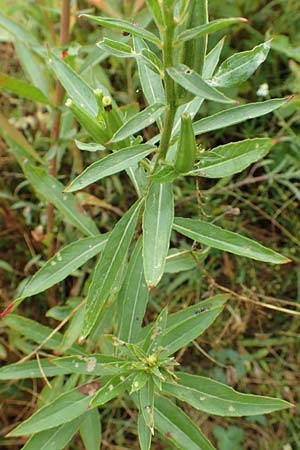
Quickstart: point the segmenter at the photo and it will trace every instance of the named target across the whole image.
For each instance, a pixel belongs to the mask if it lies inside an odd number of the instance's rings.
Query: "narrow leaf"
[[[152,437],[150,429],[146,424],[143,414],[140,411],[138,414],[138,434],[139,442],[141,450],[150,450],[151,448],[151,439]]]
[[[135,230],[141,205],[141,201],[137,201],[124,215],[119,221],[112,231],[101,257],[95,268],[88,293],[84,324],[82,333],[85,338],[89,334],[97,320],[114,284],[120,268],[124,262]]]
[[[85,419],[80,427],[80,435],[84,444],[86,450],[99,450],[101,446],[101,418],[99,413],[97,409],[93,409],[85,414]]]
[[[113,153],[93,163],[89,166],[69,184],[65,190],[65,192],[73,192],[82,189],[87,186],[106,177],[117,173],[135,165],[146,156],[150,154],[157,147],[146,144],[141,144],[126,148]]]
[[[54,366],[65,370],[65,373],[74,373],[84,375],[103,376],[111,376],[120,375],[130,367],[132,361],[124,360],[113,355],[97,354],[93,354],[89,355],[75,355],[52,359],[51,362]]]
[[[46,104],[51,105],[51,101],[40,89],[25,82],[14,77],[7,75],[3,73],[0,73],[0,89],[8,90],[14,94],[20,95],[22,97],[42,103]]]
[[[122,42],[106,38],[104,38],[103,41],[99,42],[96,44],[99,48],[112,55],[118,57],[124,57],[126,58],[131,57],[135,57],[136,55],[135,51],[128,45]]]
[[[150,32],[137,25],[136,25],[125,20],[112,18],[108,17],[100,17],[92,16],[87,14],[83,14],[82,16],[104,27],[110,28],[117,29],[123,32],[127,32],[139,37],[145,39],[154,43],[159,46],[161,45],[160,39]]]
[[[231,416],[238,417],[248,415],[255,415],[264,414],[287,408],[293,406],[284,400],[273,398],[239,393],[232,388],[223,384],[207,378],[189,374],[176,372],[176,376],[179,378],[178,383],[167,383],[163,384],[163,391],[179,399],[188,403],[197,409],[204,411],[209,414],[224,416]]]
[[[140,58],[138,58],[137,61],[139,76],[143,93],[149,105],[156,103],[165,104],[166,102],[162,81],[159,75],[150,70],[146,63]],[[141,39],[137,37],[134,37],[133,40],[136,53],[140,53],[144,48],[148,49],[147,44]],[[159,117],[158,124],[161,129],[162,126],[162,121]]]
[[[132,254],[126,273],[124,282],[118,296],[118,314],[119,328],[118,337],[122,340],[128,342],[135,342],[140,330],[147,304],[149,295],[142,267],[143,263],[142,256],[142,245],[141,240],[138,240],[135,248]]]
[[[95,224],[91,218],[83,214],[79,208],[75,197],[69,193],[63,193],[64,187],[55,177],[48,175],[45,170],[32,165],[28,162],[23,163],[23,169],[25,174],[32,185],[36,192],[47,200],[55,205],[58,210],[62,213],[64,217],[85,234],[90,236],[99,234],[99,232]]]
[[[277,109],[291,99],[289,97],[281,99],[274,99],[261,102],[247,104],[228,109],[194,122],[193,127],[196,136],[197,135],[205,133],[243,122],[244,121],[265,115]]]
[[[90,259],[103,250],[107,242],[108,236],[105,234],[76,241],[63,248],[45,263],[34,275],[25,286],[20,297],[16,301],[35,295],[43,291],[63,280]]]
[[[54,365],[49,358],[44,358],[39,360],[39,364],[36,360],[32,361],[27,361],[23,363],[17,363],[8,365],[0,368],[0,380],[17,380],[31,378],[42,378],[45,376],[49,377],[67,374],[69,373],[69,370],[63,367],[59,367]]]
[[[88,415],[88,413],[86,413],[79,417],[68,423],[57,427],[50,430],[46,430],[39,433],[35,434],[27,441],[22,450],[63,450],[70,441],[79,428],[83,420],[85,424],[84,417]]]
[[[145,277],[148,287],[154,287],[159,283],[164,271],[165,261],[167,256],[173,220],[174,215],[173,184],[165,184],[153,183],[150,188],[146,198],[144,215],[143,216],[143,256]]]
[[[115,133],[111,139],[111,142],[117,142],[121,141],[126,138],[147,127],[157,120],[163,112],[165,108],[165,106],[161,104],[154,104],[149,106],[142,111],[132,117],[122,125],[122,127]]]
[[[92,400],[90,404],[91,407],[94,407],[102,405],[106,403],[117,396],[125,392],[125,390],[130,386],[129,377],[125,378],[124,376],[115,376],[108,381],[97,393]]]
[[[227,97],[216,89],[211,86],[198,74],[193,70],[189,68],[183,64],[178,65],[178,66],[167,69],[168,73],[174,81],[187,90],[195,95],[200,97],[206,99],[222,103],[233,103],[236,101]]]
[[[272,250],[263,246],[255,241],[236,233],[222,229],[222,228],[207,222],[201,222],[195,219],[175,218],[173,228],[180,233],[196,241],[209,246],[215,248],[235,254],[257,260],[277,264],[283,264],[289,262],[289,259]]]
[[[36,56],[32,50],[32,47],[27,45],[22,41],[20,39],[16,39],[14,46],[20,63],[27,77],[31,82],[35,86],[41,90],[49,98],[49,83],[46,77],[45,72],[46,72],[45,67],[44,60],[42,61],[38,58]]]
[[[77,418],[86,412],[87,408],[91,401],[91,395],[85,395],[81,393],[79,387],[64,393],[58,397],[52,402],[44,406],[22,423],[8,435],[11,436],[19,436],[31,434],[50,429],[69,422]]]
[[[243,22],[247,22],[247,19],[239,17],[235,18],[218,19],[205,24],[186,30],[179,34],[178,38],[178,42],[182,42],[212,33],[220,30],[230,25]]]
[[[107,149],[106,147],[98,143],[87,143],[79,141],[75,139],[75,143],[77,147],[81,150],[91,152],[102,151],[106,151]]]
[[[51,53],[48,63],[50,67],[64,87],[66,91],[73,101],[81,105],[87,112],[93,116],[96,116],[98,112],[98,108],[94,92],[86,82],[67,64],[63,60],[59,58],[53,53]],[[104,88],[101,86],[97,86],[100,88],[104,91]]]
[[[212,307],[212,308],[205,310],[199,314],[194,311],[184,319],[171,326],[167,324],[167,328],[164,332],[161,345],[165,349],[162,353],[163,356],[168,356],[187,345],[199,336],[212,324],[222,311],[223,307]]]
[[[31,341],[39,344],[45,341],[44,348],[55,350],[60,346],[63,340],[63,334],[56,332],[53,336],[53,329],[28,318],[20,316],[13,314],[9,314],[3,319],[3,323],[4,323],[19,333],[27,338]],[[85,353],[83,349],[79,345],[75,344],[68,351],[68,353],[76,354],[81,355]],[[51,338],[48,337],[51,335]]]
[[[164,397],[156,397],[155,402],[155,428],[177,448],[181,450],[216,450],[199,429],[183,411],[172,402]]]
[[[216,74],[211,81],[211,86],[224,87],[230,87],[242,83],[248,79],[265,60],[269,52],[271,45],[271,41],[268,41],[255,47],[251,50],[234,54],[222,63]]]
[[[220,57],[224,44],[224,39],[223,37],[207,55],[206,55],[204,63],[203,71],[202,75],[205,80],[211,78],[214,73],[215,70],[219,61]]]
[[[227,144],[217,147],[208,152],[204,153],[201,157],[196,169],[193,169],[189,174],[210,178],[220,178],[230,176],[240,172],[255,162],[267,155],[274,144],[274,140],[266,138],[256,138]]]

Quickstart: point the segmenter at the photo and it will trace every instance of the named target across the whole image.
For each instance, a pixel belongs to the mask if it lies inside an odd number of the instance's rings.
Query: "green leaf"
[[[50,287],[58,283],[63,280],[77,269],[86,263],[90,259],[102,251],[106,244],[109,236],[106,234],[76,241],[63,248],[45,263],[33,276],[25,286],[20,296],[16,301],[17,302],[21,299],[32,296],[44,291]]]
[[[103,376],[113,376],[124,373],[128,369],[129,369],[132,362],[112,355],[98,354],[93,354],[89,355],[75,355],[53,359],[50,361],[57,367],[65,370],[65,373],[74,373],[84,375]]]
[[[147,426],[143,415],[140,411],[138,414],[138,434],[139,442],[141,450],[151,450],[151,439],[152,437],[150,428]]]
[[[5,116],[0,113],[0,134],[6,141],[10,148],[10,149],[20,162],[25,158],[33,162],[36,161],[42,164],[46,164],[43,160],[38,154],[31,146],[21,132],[19,132],[17,128],[8,121]]]
[[[151,431],[154,435],[154,384],[152,378],[148,376],[148,381],[144,387],[138,392],[138,398],[139,412],[141,412],[144,418],[145,422],[147,426]]]
[[[116,397],[125,392],[130,385],[130,377],[125,378],[124,376],[119,376],[119,375],[112,378],[99,390],[90,403],[90,406],[93,407],[99,406],[104,404]]]
[[[182,272],[187,270],[191,270],[197,267],[195,260],[190,251],[182,251],[175,249],[171,249],[166,259],[166,263],[164,273],[175,273]]]
[[[277,264],[283,264],[289,262],[289,259],[270,249],[263,246],[255,241],[236,233],[222,229],[222,228],[207,222],[199,221],[195,219],[175,218],[173,228],[181,234],[201,243],[209,246],[215,248],[235,254],[257,260]]]
[[[227,97],[216,89],[208,84],[202,77],[193,70],[183,64],[177,66],[166,69],[168,73],[174,81],[187,90],[195,95],[200,97],[206,99],[222,103],[233,103],[236,101]]]
[[[247,104],[228,109],[217,113],[194,122],[193,127],[195,135],[203,134],[212,131],[243,122],[243,121],[255,118],[269,113],[277,109],[291,99],[288,96],[288,98],[267,100],[268,101]]]
[[[81,424],[84,417],[89,415],[86,413],[85,415],[81,416],[66,424],[57,427],[50,430],[46,430],[39,433],[33,435],[22,448],[22,450],[63,450],[72,438],[79,428]],[[87,422],[85,419],[83,423]]]
[[[48,174],[44,169],[34,166],[27,161],[23,165],[23,171],[37,193],[43,197],[48,201],[54,204],[57,209],[62,213],[64,217],[84,234],[91,236],[99,234],[99,232],[95,224],[91,218],[82,213],[74,196],[69,193],[63,193],[65,186],[59,182],[56,178]]]
[[[221,64],[217,72],[211,81],[211,86],[222,87],[230,87],[242,83],[248,79],[265,60],[269,52],[271,45],[271,41],[267,41],[255,47],[251,50],[234,54]]]
[[[189,174],[209,178],[223,178],[240,172],[253,163],[266,156],[274,144],[274,140],[266,138],[255,138],[223,145],[215,148],[210,151],[203,154],[200,161],[196,166]]]
[[[45,68],[44,61],[42,61],[35,56],[33,51],[31,50],[31,46],[27,46],[22,40],[16,39],[14,46],[20,63],[27,77],[31,82],[35,86],[41,90],[49,98],[49,84],[47,79],[45,75]]]
[[[138,145],[119,150],[93,163],[89,166],[79,175],[65,188],[65,192],[73,192],[82,189],[87,186],[106,177],[117,173],[133,166],[156,149],[156,147],[148,144],[140,144]]]
[[[94,410],[88,411],[85,415],[85,419],[80,427],[80,435],[84,444],[86,450],[99,450],[101,446],[101,418],[99,413],[97,409],[92,409]],[[55,450],[57,449],[52,449]]]
[[[111,139],[111,143],[122,141],[124,139],[147,127],[157,120],[161,115],[164,112],[165,106],[160,103],[149,106],[142,111],[132,117],[122,125],[120,129],[115,133]]]
[[[173,188],[172,184],[165,184],[153,183],[150,188],[145,201],[145,208],[143,216],[143,253],[144,269],[146,281],[149,288],[156,286],[159,282],[164,272],[165,262],[168,252],[171,232],[174,214]]]
[[[140,54],[138,55],[137,56],[143,59],[143,60],[149,68],[151,70],[155,73],[159,75],[161,78],[163,71],[163,67],[161,59],[153,52],[149,49],[147,48],[143,48],[145,49],[142,49]]]
[[[57,57],[54,53],[51,53],[50,57],[48,61],[49,66],[55,74],[61,83],[64,87],[66,91],[73,101],[79,104],[91,115],[95,117],[98,112],[98,106],[96,100],[95,95],[93,91],[90,87],[72,68],[61,59]],[[97,86],[104,91],[108,91],[102,86]]]
[[[38,363],[36,360],[32,361],[27,361],[23,363],[17,363],[8,365],[0,368],[0,380],[17,380],[29,378],[44,378],[44,376],[50,377],[55,376],[67,374],[69,373],[69,370],[65,368],[56,366],[47,358],[41,358]]]
[[[77,418],[86,412],[92,397],[91,395],[85,395],[80,391],[80,387],[76,388],[64,393],[58,397],[52,402],[44,406],[22,423],[9,434],[9,436],[19,436],[31,434],[50,429],[69,422]]]
[[[90,152],[103,151],[107,151],[107,148],[104,146],[98,143],[86,143],[79,141],[75,139],[75,143],[77,147],[81,150]]]
[[[45,49],[36,39],[32,33],[28,31],[28,30],[12,20],[1,13],[0,14],[0,27],[2,27],[12,34],[16,38],[25,43],[31,48],[42,56],[46,55],[45,54]]]
[[[206,55],[204,63],[203,71],[202,75],[204,79],[208,79],[211,78],[216,68],[219,61],[220,57],[224,44],[225,39],[223,37],[207,55]]]
[[[205,24],[186,30],[179,34],[177,41],[181,43],[188,40],[197,38],[223,29],[228,26],[236,23],[247,22],[247,19],[239,17],[235,18],[218,19]]]
[[[165,94],[164,91],[162,81],[159,75],[150,70],[144,60],[138,57],[137,62],[139,77],[143,93],[149,105],[151,105],[155,103],[166,104]],[[145,42],[141,39],[137,37],[134,37],[133,40],[136,53],[142,53],[143,49],[148,48]],[[162,121],[159,117],[158,124],[161,129],[162,126]]]
[[[167,327],[163,335],[161,344],[164,349],[161,355],[168,356],[187,345],[203,333],[215,320],[222,311],[223,307],[215,307],[202,311],[202,305],[200,305],[200,313],[197,313],[196,309],[189,310],[187,314],[182,317],[181,318],[178,312],[177,318],[178,320],[175,324],[171,325],[167,321]]]
[[[273,398],[239,393],[232,388],[221,383],[215,381],[208,378],[189,374],[176,372],[176,376],[179,378],[178,383],[163,383],[163,390],[164,392],[190,404],[195,408],[210,414],[226,416],[238,417],[248,415],[264,414],[287,408],[293,406],[284,400]]]
[[[155,402],[155,428],[177,448],[181,450],[216,450],[199,429],[184,412],[171,401],[163,397],[156,397]]]
[[[141,240],[138,240],[128,265],[125,277],[124,282],[118,296],[118,314],[119,328],[118,337],[122,340],[128,342],[135,342],[140,330],[147,305],[149,295],[142,267],[143,263],[142,256],[142,246]]]
[[[115,226],[111,233],[101,257],[95,268],[88,293],[83,331],[82,333],[85,338],[89,334],[96,322],[115,282],[117,276],[121,267],[125,260],[136,226],[140,209],[142,204],[139,199],[124,215]]]
[[[92,16],[87,14],[82,14],[81,16],[86,18],[104,27],[110,28],[117,29],[123,32],[127,32],[139,37],[145,39],[154,43],[159,46],[161,45],[160,39],[152,33],[146,30],[139,26],[129,22],[125,20],[107,17]]]
[[[51,102],[49,98],[45,96],[45,95],[40,89],[14,77],[5,74],[0,71],[0,89],[7,90],[22,97],[42,103],[46,104],[51,105]]]
[[[151,11],[156,23],[159,27],[164,25],[164,20],[162,14],[161,7],[161,3],[160,5],[159,0],[146,0],[147,5],[150,11]]]
[[[43,347],[49,349],[56,350],[61,344],[63,340],[63,336],[61,333],[57,332],[53,335],[53,329],[28,318],[20,316],[13,314],[9,314],[3,319],[3,323],[15,330],[22,335],[34,342],[39,343],[46,341]],[[70,353],[81,355],[85,353],[83,349],[79,345],[75,344],[67,352]],[[50,339],[47,338],[51,335],[53,336]]]
[[[106,38],[104,38],[103,41],[97,43],[96,45],[101,49],[107,52],[107,53],[117,57],[126,57],[124,58],[132,57],[136,57],[136,54],[134,50],[128,45],[122,42]]]

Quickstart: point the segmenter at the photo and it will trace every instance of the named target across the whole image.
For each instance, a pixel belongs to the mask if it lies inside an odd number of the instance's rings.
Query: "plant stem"
[[[66,45],[69,39],[70,17],[70,0],[63,0],[62,3],[60,25],[60,44],[62,47]],[[56,143],[59,138],[60,128],[61,113],[59,109],[55,109],[53,117],[53,122],[51,135],[51,139],[52,143]],[[54,205],[51,203],[49,203],[47,209],[47,234],[50,236],[53,230],[54,218]],[[62,102],[64,94],[64,89],[62,85],[57,80],[56,85],[55,94],[55,98],[54,103],[59,106]],[[57,173],[57,159],[56,155],[50,160],[50,166],[49,171],[51,175],[55,177]],[[50,243],[49,250],[49,258],[51,258],[55,251],[55,240],[56,239],[52,238]]]
[[[163,130],[157,162],[161,159],[165,159],[169,146],[172,131],[176,112],[176,102],[175,85],[173,79],[168,75],[167,70],[168,68],[173,66],[173,58],[174,50],[173,46],[175,26],[174,17],[174,6],[169,2],[165,2],[163,9],[165,24],[165,28],[162,32],[163,42],[162,50],[163,56],[163,67],[166,98],[167,106],[165,122]]]

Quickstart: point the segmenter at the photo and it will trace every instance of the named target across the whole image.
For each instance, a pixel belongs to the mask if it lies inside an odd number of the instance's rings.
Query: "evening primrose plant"
[[[116,39],[106,38],[96,44],[107,56],[132,59],[136,63],[142,89],[147,106],[136,114],[125,114],[105,86],[90,86],[56,51],[36,49],[67,92],[64,111],[71,113],[81,127],[81,139],[76,139],[76,146],[83,152],[98,152],[99,157],[66,185],[47,173],[44,160],[28,148],[24,138],[12,139],[10,129],[2,125],[2,133],[17,154],[27,179],[42,198],[52,202],[67,223],[77,228],[82,237],[64,247],[47,261],[21,289],[17,298],[2,314],[4,323],[39,345],[20,362],[0,368],[0,380],[13,380],[41,377],[46,383],[36,412],[12,431],[8,437],[31,436],[22,449],[28,450],[63,449],[78,430],[86,450],[98,449],[101,444],[101,411],[107,403],[122,396],[128,407],[136,411],[138,440],[142,450],[150,450],[152,437],[157,431],[162,439],[183,450],[211,450],[215,448],[189,416],[175,403],[177,399],[204,413],[232,417],[263,414],[287,408],[290,404],[280,399],[239,393],[227,386],[211,379],[182,371],[176,361],[176,352],[198,338],[220,315],[228,299],[228,295],[220,294],[170,314],[166,305],[154,321],[144,326],[143,322],[152,289],[158,286],[170,263],[175,264],[179,273],[187,255],[198,264],[211,248],[273,264],[287,264],[287,258],[251,239],[195,217],[174,217],[174,185],[184,176],[217,179],[236,175],[267,154],[275,143],[273,138],[255,138],[238,141],[200,152],[201,135],[270,113],[285,103],[288,99],[273,99],[256,103],[241,104],[229,95],[230,89],[246,81],[267,57],[271,42],[261,43],[251,50],[235,54],[219,64],[224,38],[208,52],[208,35],[229,26],[247,22],[242,18],[228,18],[209,21],[207,0],[147,0],[150,30],[133,21],[85,14],[80,19],[114,30]],[[100,233],[97,222],[78,209],[75,193],[104,179],[124,171],[133,186],[136,197],[109,233]],[[94,257],[98,258],[85,288],[87,296],[71,299],[65,306],[51,308],[47,315],[62,322],[55,331],[30,319],[10,313],[24,299],[40,293],[62,281]],[[190,250],[170,249],[171,234],[184,236],[190,244]],[[219,113],[201,118],[203,102],[215,102],[223,106]],[[151,125],[155,131],[149,141],[144,142],[143,131]],[[44,95],[40,89],[32,86],[35,96]],[[42,349],[55,352],[44,356],[38,356]],[[2,19],[2,25],[12,29],[11,23]],[[64,333],[59,331],[65,324]]]

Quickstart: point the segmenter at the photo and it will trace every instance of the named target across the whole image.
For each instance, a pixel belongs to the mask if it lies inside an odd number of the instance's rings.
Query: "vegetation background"
[[[224,227],[229,223],[232,230],[252,237],[293,259],[292,264],[275,266],[212,251],[201,274],[198,269],[180,275],[170,274],[155,291],[149,310],[149,319],[167,303],[175,310],[178,304],[189,305],[197,298],[216,292],[232,292],[232,298],[222,317],[190,347],[181,351],[177,358],[189,370],[200,364],[204,374],[226,383],[241,391],[284,398],[297,406],[293,409],[248,419],[226,418],[209,418],[202,412],[193,413],[193,417],[220,450],[285,450],[300,449],[299,397],[300,393],[300,333],[299,316],[280,309],[300,311],[300,268],[299,261],[300,229],[299,210],[300,184],[300,10],[298,0],[251,1],[241,0],[210,0],[210,19],[234,16],[248,17],[250,24],[232,27],[228,32],[222,57],[226,58],[236,51],[248,50],[269,37],[273,37],[272,49],[267,60],[249,81],[244,83],[238,94],[249,102],[262,98],[281,97],[296,93],[293,100],[273,114],[206,135],[202,145],[211,147],[231,141],[254,137],[272,136],[278,140],[268,157],[251,167],[247,172],[212,185],[207,181],[186,180],[177,186],[176,207],[186,218],[200,209],[205,216],[216,217]],[[45,224],[45,206],[34,196],[16,162],[0,138],[0,299],[3,306],[8,304],[21,280],[35,272],[41,260],[46,259],[49,243],[44,240]],[[33,103],[0,90],[0,109],[42,153],[47,144],[50,122],[47,110]],[[58,33],[59,11],[60,2],[55,0],[25,1],[0,0],[0,9],[15,20],[23,24],[43,41],[51,41],[51,33]],[[11,425],[31,414],[44,381],[1,384],[0,428],[5,435]],[[133,63],[111,57],[100,65],[96,75],[111,88],[117,101],[121,103],[143,102]],[[103,449],[138,449],[135,418],[124,407],[116,415],[113,402],[103,410]],[[105,182],[94,195],[100,199],[102,228],[109,231],[122,211],[126,210],[130,194],[125,178],[115,176]],[[0,358],[3,363],[12,362],[31,347],[31,343],[0,324]],[[91,46],[102,37],[102,30],[85,22],[73,24],[69,53],[81,59],[80,46]],[[21,78],[26,76],[18,60],[9,34],[0,29],[0,71]],[[44,323],[56,324],[55,320],[45,317],[47,299],[44,294],[23,303],[20,310],[23,315]],[[57,294],[60,303],[80,292],[81,274],[61,284]],[[63,161],[62,176],[84,163],[73,145],[69,143],[70,153]],[[22,440],[8,441],[0,436],[0,448],[19,449]],[[95,2],[78,1],[78,9],[95,8]],[[154,438],[153,449],[170,449]],[[58,241],[63,243],[65,230],[57,226]],[[68,448],[76,450],[83,448],[79,438]],[[214,33],[211,43],[218,40],[223,34]],[[216,112],[216,106],[210,104],[208,114]],[[124,14],[127,2],[123,0]]]

